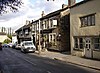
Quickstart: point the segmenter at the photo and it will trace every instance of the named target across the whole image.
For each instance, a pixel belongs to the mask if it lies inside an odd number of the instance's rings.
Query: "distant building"
[[[8,38],[6,34],[7,33],[1,32],[0,33],[0,42],[4,42],[5,38],[6,39],[12,40]]]
[[[23,41],[31,41],[32,39],[31,28],[32,26],[29,21],[29,24],[27,21],[26,24],[17,30],[15,32],[17,36],[18,44],[19,44]]]
[[[18,40],[17,39],[17,35],[16,34],[12,34],[12,43],[15,44],[16,43],[17,45]]]

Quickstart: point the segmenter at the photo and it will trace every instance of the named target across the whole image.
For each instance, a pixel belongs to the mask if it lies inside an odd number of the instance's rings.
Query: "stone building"
[[[83,57],[91,58],[100,59],[100,0],[85,0],[83,1],[72,6],[71,5],[70,12],[70,33],[71,31],[70,35],[71,47],[71,51],[72,55],[75,55]]]

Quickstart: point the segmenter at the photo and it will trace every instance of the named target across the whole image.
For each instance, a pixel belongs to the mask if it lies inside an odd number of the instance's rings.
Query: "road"
[[[21,53],[20,50],[16,50],[11,48],[4,48],[3,51],[0,51],[0,64],[2,69],[4,73],[100,73],[100,71],[84,67],[75,65],[73,64],[68,63],[56,60],[51,59],[38,56],[34,55],[35,53],[33,55]]]

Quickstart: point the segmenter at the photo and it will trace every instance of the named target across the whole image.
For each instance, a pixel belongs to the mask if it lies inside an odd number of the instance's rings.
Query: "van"
[[[27,52],[35,52],[36,50],[36,48],[32,41],[24,41],[22,42],[21,43],[21,51],[26,53]]]

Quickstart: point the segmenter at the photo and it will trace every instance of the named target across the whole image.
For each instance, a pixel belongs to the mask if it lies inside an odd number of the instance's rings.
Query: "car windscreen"
[[[33,45],[33,43],[31,42],[26,42],[25,45]]]

